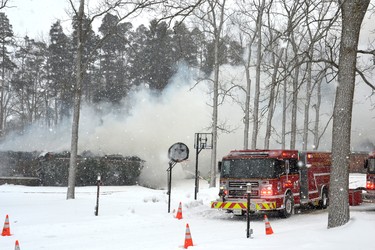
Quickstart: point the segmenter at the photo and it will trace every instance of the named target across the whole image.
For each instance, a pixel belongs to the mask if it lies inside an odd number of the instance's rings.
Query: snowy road
[[[77,187],[75,200],[66,200],[66,188],[54,187],[31,187],[7,185],[0,186],[0,219],[9,214],[12,236],[0,237],[0,250],[14,249],[15,240],[19,240],[21,249],[33,250],[40,249],[69,250],[80,249],[100,250],[145,249],[162,250],[183,249],[187,222],[189,224],[194,246],[188,249],[220,250],[237,249],[273,249],[278,248],[299,249],[371,249],[373,234],[375,227],[375,204],[366,204],[351,207],[351,220],[347,225],[334,229],[327,230],[327,220],[328,214],[326,210],[314,210],[295,214],[290,219],[280,219],[270,214],[269,218],[274,234],[265,235],[265,225],[261,216],[252,216],[250,225],[254,232],[251,239],[246,238],[246,218],[233,216],[210,208],[210,201],[216,198],[217,188],[208,188],[207,183],[201,182],[198,200],[194,201],[194,180],[185,180],[174,183],[172,193],[171,213],[167,214],[167,205],[168,197],[165,190],[155,190],[137,186],[123,187],[101,187],[99,216],[94,216],[94,209],[96,202],[96,187]],[[363,184],[363,175],[351,179],[351,188]],[[174,218],[179,202],[182,202],[183,220]]]

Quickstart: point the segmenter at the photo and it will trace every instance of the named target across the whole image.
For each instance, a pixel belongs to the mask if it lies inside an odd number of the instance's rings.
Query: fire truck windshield
[[[375,174],[375,158],[370,158],[369,160],[368,158],[368,163],[367,167],[368,169],[368,173]]]
[[[276,178],[279,174],[283,172],[282,168],[280,163],[283,162],[276,159],[263,158],[261,159],[241,159],[223,160],[222,164],[221,173],[221,177],[228,178]]]

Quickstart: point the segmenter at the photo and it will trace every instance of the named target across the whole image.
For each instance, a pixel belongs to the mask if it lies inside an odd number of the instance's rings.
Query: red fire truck
[[[365,192],[362,193],[362,195],[363,201],[368,202],[375,202],[375,152],[371,152],[365,162],[366,174],[366,187]]]
[[[219,162],[220,176],[220,184],[219,199],[210,203],[212,208],[226,210],[237,215],[243,215],[247,208],[247,196],[250,192],[250,212],[261,212],[278,211],[281,216],[286,218],[292,215],[295,206],[308,205],[312,205],[324,208],[328,207],[328,196],[331,161],[331,153],[311,151],[312,152],[299,152],[296,150],[233,150]],[[250,185],[251,190],[247,189]]]

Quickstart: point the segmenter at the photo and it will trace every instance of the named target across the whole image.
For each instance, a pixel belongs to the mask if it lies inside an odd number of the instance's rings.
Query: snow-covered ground
[[[187,224],[188,222],[194,246],[188,249],[221,250],[240,249],[330,249],[357,249],[372,249],[374,244],[375,220],[375,204],[365,204],[350,207],[351,221],[343,227],[327,229],[327,210],[299,211],[289,219],[281,219],[271,215],[267,217],[275,234],[265,235],[265,224],[262,216],[252,216],[250,225],[253,230],[252,238],[246,238],[246,218],[233,216],[210,208],[210,201],[216,198],[219,188],[208,188],[206,181],[201,181],[198,199],[194,201],[194,180],[180,180],[173,183],[171,198],[171,213],[168,213],[168,196],[165,190],[155,190],[137,186],[101,186],[100,194],[99,216],[94,216],[94,209],[96,202],[96,187],[76,187],[76,200],[66,200],[66,188],[56,187],[32,187],[8,185],[0,185],[0,218],[5,221],[5,216],[9,214],[11,236],[0,236],[0,250],[14,249],[17,239],[22,250],[46,249],[51,250],[72,250],[76,249],[105,250],[137,250],[141,249],[164,250],[183,249]],[[350,187],[355,188],[364,185],[364,174],[351,175]],[[183,220],[174,219],[180,201],[182,205]]]

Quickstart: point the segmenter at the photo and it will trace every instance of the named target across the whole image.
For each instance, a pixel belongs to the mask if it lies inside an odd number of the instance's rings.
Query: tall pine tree
[[[156,19],[150,22],[149,30],[140,29],[136,31],[143,31],[145,36],[144,44],[140,45],[140,49],[136,55],[134,67],[138,75],[134,76],[138,79],[139,83],[144,83],[149,85],[151,89],[162,91],[168,83],[169,80],[176,70],[174,52],[172,40],[172,32],[168,27],[167,22],[158,22]]]
[[[1,49],[0,56],[0,68],[1,72],[0,87],[0,137],[4,136],[6,124],[6,117],[9,100],[10,99],[9,92],[9,72],[13,70],[16,66],[11,60],[9,56],[8,47],[12,44],[13,32],[12,27],[7,16],[2,12],[0,12],[0,45]]]
[[[73,72],[73,57],[72,50],[71,41],[68,36],[64,34],[62,27],[59,21],[58,21],[52,25],[50,31],[50,44],[48,49],[49,55],[48,64],[50,68],[49,73],[49,81],[51,88],[55,90],[54,96],[56,101],[55,106],[55,122],[69,116],[72,108],[73,96],[73,84],[74,80],[72,72]]]
[[[129,41],[131,34],[132,24],[127,22],[118,24],[119,18],[111,14],[107,13],[103,19],[102,24],[99,28],[102,37],[108,37],[104,41],[101,52],[100,59],[100,70],[102,78],[102,85],[99,92],[95,94],[97,101],[102,100],[109,101],[117,105],[127,93],[130,87],[129,84],[128,50],[129,46]]]

